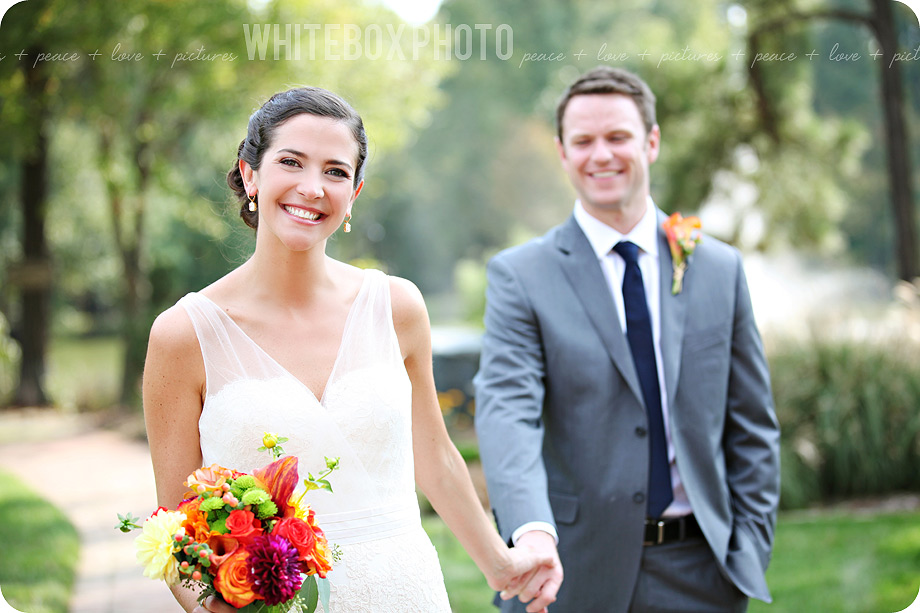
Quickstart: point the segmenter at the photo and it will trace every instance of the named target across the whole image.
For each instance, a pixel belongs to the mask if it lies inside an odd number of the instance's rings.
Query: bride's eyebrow
[[[307,154],[300,151],[288,148],[283,148],[278,151],[278,153],[289,153],[304,159],[310,158]],[[330,159],[325,162],[332,165],[347,167],[349,169],[353,168],[351,164],[347,162],[336,159]]]

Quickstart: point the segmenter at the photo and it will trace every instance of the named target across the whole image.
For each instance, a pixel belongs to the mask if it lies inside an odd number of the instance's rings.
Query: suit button
[[[633,501],[638,504],[645,502],[645,494],[642,492],[636,492],[633,497]]]
[[[636,427],[635,432],[636,435],[641,438],[646,436],[647,432],[646,428],[639,426],[640,427]]]

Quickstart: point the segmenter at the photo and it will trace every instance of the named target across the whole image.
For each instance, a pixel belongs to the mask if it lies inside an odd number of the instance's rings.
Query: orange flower
[[[307,516],[303,519],[312,531],[315,539],[314,553],[313,558],[305,561],[306,568],[304,572],[309,575],[315,573],[324,578],[326,577],[326,573],[332,569],[332,552],[324,533],[317,523],[315,511],[308,507],[307,510]]]
[[[680,293],[684,274],[688,264],[687,260],[701,240],[700,232],[701,222],[699,218],[695,216],[684,218],[679,212],[674,212],[663,224],[663,228],[666,234],[672,258],[673,273],[672,290],[673,295]]]
[[[253,472],[258,485],[267,491],[279,509],[279,515],[283,517],[293,516],[295,512],[295,507],[291,505],[290,499],[298,480],[298,459],[294,456],[287,456]]]
[[[213,464],[209,467],[198,469],[188,477],[185,483],[191,490],[193,496],[202,494],[208,492],[214,495],[222,496],[226,490],[224,486],[234,475],[233,471],[220,466],[216,464]]]
[[[192,498],[184,501],[180,504],[177,510],[185,514],[187,519],[182,523],[187,533],[196,542],[206,542],[212,533],[208,524],[206,514],[200,511],[201,498]]]
[[[241,509],[232,511],[227,518],[226,525],[230,531],[230,535],[246,545],[253,538],[262,534],[262,529],[261,524],[252,511]]]
[[[231,536],[217,533],[212,533],[207,542],[208,545],[212,551],[211,561],[212,565],[212,572],[219,568],[240,546],[239,541]]]
[[[272,531],[272,535],[280,536],[288,540],[298,551],[300,560],[303,561],[309,556],[313,554],[316,544],[316,538],[313,530],[308,523],[296,517],[287,517],[276,523]]]
[[[253,591],[253,585],[250,578],[250,572],[248,560],[249,554],[245,549],[239,548],[225,559],[220,565],[214,578],[214,586],[227,603],[237,608],[241,608],[261,598]]]

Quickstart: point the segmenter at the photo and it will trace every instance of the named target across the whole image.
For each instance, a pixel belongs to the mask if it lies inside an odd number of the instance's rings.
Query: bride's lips
[[[288,204],[282,204],[281,207],[289,216],[302,223],[315,224],[322,220],[327,215],[316,209],[302,207]]]

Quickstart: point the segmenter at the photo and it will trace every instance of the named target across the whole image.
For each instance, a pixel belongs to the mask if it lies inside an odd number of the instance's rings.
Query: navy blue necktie
[[[650,316],[641,272],[638,263],[638,245],[628,241],[621,241],[613,248],[626,262],[622,286],[626,317],[626,333],[638,376],[647,413],[650,453],[647,513],[649,517],[658,518],[672,501],[673,497],[665,431],[662,414],[660,391]]]

